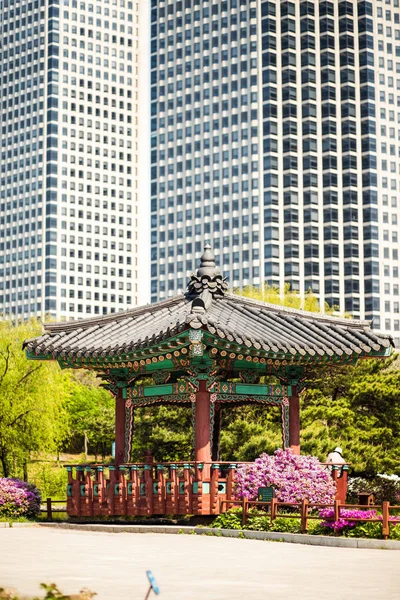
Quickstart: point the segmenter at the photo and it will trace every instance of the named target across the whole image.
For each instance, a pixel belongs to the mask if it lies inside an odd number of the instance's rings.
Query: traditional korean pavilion
[[[57,360],[62,368],[84,368],[96,371],[116,398],[115,442],[116,446],[115,465],[69,466],[68,509],[69,515],[124,514],[208,514],[219,512],[220,500],[232,497],[235,464],[218,462],[221,413],[226,408],[253,403],[279,406],[282,414],[282,446],[300,454],[300,424],[299,395],[306,379],[314,373],[363,359],[389,357],[393,343],[390,336],[372,331],[368,322],[326,316],[264,303],[229,293],[227,283],[216,266],[212,248],[207,244],[197,273],[192,275],[185,294],[154,304],[107,316],[65,323],[47,323],[43,336],[25,341],[28,358],[39,360]],[[194,460],[175,464],[130,463],[135,408],[162,404],[191,406],[194,434]],[[108,479],[103,471],[109,469]]]

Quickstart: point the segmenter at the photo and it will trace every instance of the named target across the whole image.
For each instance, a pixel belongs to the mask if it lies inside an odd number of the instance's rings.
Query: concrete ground
[[[400,557],[397,551],[318,547],[263,541],[189,535],[112,533],[35,528],[0,529],[0,587],[14,587],[22,594],[33,595],[38,593],[40,582],[55,582],[64,593],[76,593],[85,586],[98,593],[95,599],[126,600],[144,599],[147,589],[146,569],[151,569],[160,587],[160,598],[167,600],[187,599],[244,600],[267,598],[274,599],[340,600],[351,599],[398,600],[400,596]]]

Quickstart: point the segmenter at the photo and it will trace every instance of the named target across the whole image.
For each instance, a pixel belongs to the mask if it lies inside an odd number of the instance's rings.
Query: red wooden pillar
[[[226,499],[231,501],[234,497],[234,488],[235,476],[236,464],[229,464],[228,471],[226,483]],[[225,508],[224,512],[234,507],[234,505],[229,503],[222,506]]]
[[[125,446],[125,407],[124,388],[119,388],[116,397],[115,427],[115,465],[118,466],[124,462]]]
[[[199,380],[199,390],[196,394],[195,430],[195,462],[205,463],[203,475],[204,479],[209,479],[211,455],[210,430],[210,394],[207,390],[205,380]]]
[[[293,454],[300,455],[300,405],[299,396],[297,390],[297,386],[292,386],[292,395],[289,399],[289,444]]]

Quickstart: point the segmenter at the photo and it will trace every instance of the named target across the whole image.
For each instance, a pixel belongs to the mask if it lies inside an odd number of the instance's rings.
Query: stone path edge
[[[327,536],[317,536],[276,532],[270,532],[243,530],[219,529],[207,527],[179,526],[140,525],[100,524],[56,523],[16,523],[0,522],[0,527],[39,527],[56,528],[108,533],[148,533],[202,535],[221,537],[227,537],[302,544],[306,545],[350,548],[373,549],[400,550],[400,541],[392,540],[379,540],[363,538],[339,538]]]

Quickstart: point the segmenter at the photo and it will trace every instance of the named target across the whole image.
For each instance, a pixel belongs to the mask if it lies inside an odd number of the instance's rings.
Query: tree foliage
[[[307,382],[307,387],[301,397],[301,415],[302,421],[301,438],[302,448],[306,452],[323,457],[337,445],[343,447],[345,459],[352,463],[353,473],[371,475],[380,472],[400,472],[400,397],[398,392],[400,383],[400,372],[396,366],[396,356],[386,360],[360,360],[357,365],[324,371],[317,379]]]
[[[260,287],[254,286],[247,286],[241,290],[238,289],[234,291],[239,295],[267,303],[282,306],[313,312],[322,312],[318,299],[310,288],[302,297],[297,291],[291,290],[290,283],[285,283],[282,292],[278,286],[272,286],[264,282]],[[324,314],[330,314],[338,307],[330,307],[326,302],[324,305]]]
[[[7,477],[20,465],[28,462],[31,452],[56,450],[60,446],[67,433],[67,417],[64,404],[69,392],[69,374],[60,372],[59,366],[53,363],[28,361],[22,348],[23,340],[40,334],[40,323],[31,321],[16,325],[4,320],[0,325],[0,458],[3,474]]]
[[[104,457],[111,454],[111,447],[114,439],[115,413],[115,400],[111,393],[101,387],[93,372],[85,371],[74,371],[72,376],[71,391],[69,399],[66,406],[69,417],[70,436],[66,448],[80,452],[85,451],[90,454],[100,455]]]
[[[378,472],[400,472],[400,396],[398,392],[400,381],[399,361],[395,356],[387,360],[360,360],[356,366],[325,369],[317,378],[306,382],[306,388],[301,396],[301,452],[314,455],[323,461],[337,444],[343,448],[346,461],[352,462],[352,472],[356,474],[372,475]],[[263,452],[271,453],[281,442],[281,426],[280,413],[277,409],[248,406],[223,413],[223,428],[221,436],[221,451],[223,460],[252,460]],[[258,300],[318,312],[320,308],[316,299],[310,291],[303,300],[286,286],[282,295],[276,287],[265,286],[261,288],[246,288],[240,293]],[[333,311],[325,306],[325,312]]]
[[[190,459],[192,452],[192,428],[191,409],[184,407],[177,407],[161,406],[135,409],[135,416],[134,433],[132,443],[132,460],[143,461],[147,451],[151,451],[154,461],[176,461]]]

